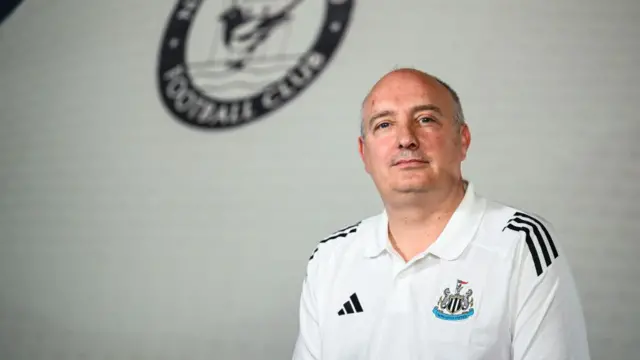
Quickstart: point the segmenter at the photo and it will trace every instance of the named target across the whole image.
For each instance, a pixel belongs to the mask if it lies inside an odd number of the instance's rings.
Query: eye
[[[387,127],[391,124],[388,122],[382,122],[378,124],[377,124],[374,129],[376,130],[378,129],[382,129]]]
[[[427,116],[423,116],[418,119],[419,122],[424,124],[432,122],[436,121],[435,120],[433,117]]]

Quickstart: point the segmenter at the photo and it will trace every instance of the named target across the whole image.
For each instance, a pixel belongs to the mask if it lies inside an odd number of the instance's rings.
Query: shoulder
[[[486,222],[493,232],[499,234],[498,238],[502,245],[511,248],[516,261],[527,263],[537,276],[541,275],[560,257],[560,250],[554,225],[547,219],[540,214],[521,208],[489,200],[486,215]]]
[[[486,207],[483,222],[484,227],[493,232],[503,233],[508,235],[513,234],[525,235],[528,233],[537,236],[544,235],[549,238],[555,231],[554,225],[548,220],[540,214],[521,208],[496,201],[490,200],[486,200]]]
[[[366,234],[371,234],[379,223],[380,215],[376,215],[358,220],[338,228],[338,230],[331,231],[327,236],[318,241],[308,260],[310,265],[317,266],[320,264],[329,262],[336,258],[336,256],[341,257],[349,256],[351,254],[358,253],[369,238]]]
[[[495,227],[500,231],[513,230],[517,227],[526,226],[535,226],[539,228],[552,229],[553,227],[552,223],[540,214],[534,212],[523,208],[493,200],[485,199],[487,204],[485,212],[484,221]]]
[[[327,236],[318,242],[309,259],[311,261],[318,257],[322,258],[325,254],[329,254],[335,250],[335,249],[345,245],[346,241],[350,241],[354,239],[356,234],[360,228],[362,220],[358,221],[340,229],[332,232]],[[318,254],[321,249],[322,253]]]

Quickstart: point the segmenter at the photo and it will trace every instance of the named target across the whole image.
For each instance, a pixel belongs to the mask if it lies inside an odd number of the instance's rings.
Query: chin
[[[396,184],[393,188],[396,192],[405,193],[420,193],[428,191],[434,186],[431,182],[423,181],[413,181],[411,182],[407,181],[400,184]]]

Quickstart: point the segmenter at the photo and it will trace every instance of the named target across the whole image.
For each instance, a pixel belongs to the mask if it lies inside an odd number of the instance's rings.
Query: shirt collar
[[[379,214],[376,222],[374,222],[371,231],[370,238],[366,240],[368,241],[365,250],[365,256],[371,258],[378,256],[386,249],[389,243],[388,236],[388,219],[387,215],[386,210],[383,210],[381,214]]]
[[[426,251],[445,260],[453,260],[461,255],[473,238],[482,219],[486,206],[486,200],[475,193],[475,189],[472,183],[468,182],[464,197],[449,221],[438,238]],[[390,243],[388,237],[388,217],[385,209],[378,217],[378,220],[372,229],[373,233],[370,240],[365,249],[365,256],[371,258],[379,255],[390,247]]]

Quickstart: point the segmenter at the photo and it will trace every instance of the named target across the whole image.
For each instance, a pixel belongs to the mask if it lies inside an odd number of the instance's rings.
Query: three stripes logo
[[[350,297],[348,301],[344,303],[342,308],[338,311],[338,316],[343,316],[347,314],[362,313],[363,309],[359,300],[356,293],[353,293]]]
[[[526,238],[526,244],[533,260],[537,275],[540,276],[543,272],[543,264],[540,258],[541,253],[544,260],[544,266],[549,267],[552,263],[553,259],[555,259],[559,256],[552,238],[549,232],[542,222],[534,217],[521,212],[516,212],[512,218],[508,222],[503,230],[508,229],[515,231],[524,233]]]
[[[321,241],[320,242],[313,252],[309,259],[310,260],[312,260],[317,252],[320,245],[332,240],[339,238],[343,238],[347,236],[356,232],[360,223],[360,222],[357,223],[349,226],[335,232],[330,236]]]

